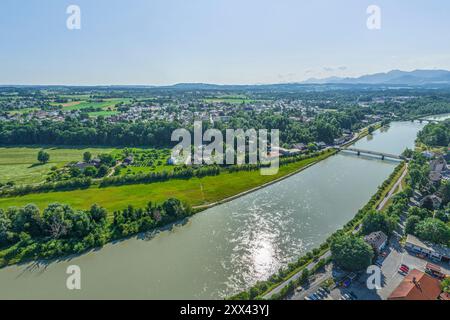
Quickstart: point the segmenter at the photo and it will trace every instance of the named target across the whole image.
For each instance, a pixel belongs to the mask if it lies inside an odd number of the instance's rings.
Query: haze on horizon
[[[194,0],[190,1],[178,0],[69,0],[2,0],[0,4],[0,84],[61,85],[160,85],[190,82],[225,84],[250,84],[299,82],[310,78],[351,77],[399,69],[407,71],[418,69],[450,69],[450,42],[446,40],[450,29],[450,2],[443,0],[420,1],[416,0],[370,0],[317,0],[313,1],[285,0]],[[366,25],[367,17],[366,8],[374,3],[381,8],[381,30],[369,30]],[[68,30],[66,8],[74,3],[81,8],[81,30]]]

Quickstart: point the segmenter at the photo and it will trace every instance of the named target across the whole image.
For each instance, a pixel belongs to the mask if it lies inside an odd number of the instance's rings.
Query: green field
[[[36,194],[32,194],[20,197],[0,199],[0,208],[7,208],[13,206],[23,206],[32,202],[42,209],[51,203],[57,202],[69,204],[76,208],[85,209],[96,203],[106,208],[111,213],[115,210],[122,209],[131,204],[136,207],[143,207],[150,201],[161,202],[171,197],[177,198],[196,206],[215,202],[253,188],[276,179],[293,172],[309,164],[328,156],[329,154],[318,157],[304,160],[281,167],[279,173],[273,176],[262,176],[259,171],[231,173],[224,173],[218,176],[212,176],[199,179],[195,178],[188,180],[174,180],[158,183],[123,186],[100,189],[95,186],[85,190]]]
[[[42,165],[38,164],[37,155],[42,148],[36,147],[2,147],[0,150],[0,183],[4,183],[12,181],[19,185],[38,183],[44,180],[46,175],[53,166],[61,167],[72,161],[81,161],[84,152],[88,151],[95,155],[102,153],[111,153],[114,149],[108,148],[73,148],[61,147],[63,148],[54,147],[44,148],[50,155],[50,159],[49,163]]]
[[[110,108],[114,108],[116,104],[121,103],[121,102],[126,103],[130,101],[130,99],[124,98],[122,99],[105,99],[104,101],[100,102],[98,102],[80,101],[80,103],[63,106],[63,110],[68,111],[85,109],[86,108],[100,108],[105,109]]]

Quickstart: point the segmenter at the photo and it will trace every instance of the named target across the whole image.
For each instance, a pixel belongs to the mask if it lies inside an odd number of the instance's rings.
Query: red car
[[[404,267],[400,267],[399,269],[399,273],[403,274],[404,275],[408,274],[409,273],[409,269],[408,269]]]

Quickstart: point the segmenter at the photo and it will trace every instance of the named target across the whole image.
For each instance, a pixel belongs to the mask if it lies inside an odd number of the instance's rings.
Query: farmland
[[[115,149],[109,148],[77,148],[39,147],[2,147],[0,150],[0,183],[6,183],[11,181],[18,185],[39,183],[44,180],[46,175],[53,166],[60,167],[70,162],[82,160],[83,153],[88,151],[95,155],[102,153],[110,153]],[[43,148],[50,156],[50,161],[42,165],[37,162],[37,154]]]
[[[187,180],[172,180],[164,182],[141,185],[131,185],[101,189],[95,186],[88,189],[64,192],[57,192],[27,195],[22,197],[0,199],[0,208],[7,208],[13,206],[22,206],[33,202],[41,209],[54,202],[66,203],[76,208],[85,209],[96,203],[105,208],[111,213],[115,210],[126,208],[130,204],[136,207],[143,207],[150,201],[161,202],[173,196],[194,206],[212,203],[240,193],[289,174],[329,155],[323,155],[318,157],[304,160],[281,167],[277,175],[269,176],[262,176],[259,171],[243,171],[235,173],[224,173],[219,176],[210,176],[202,178],[194,178]]]
[[[89,108],[102,108],[100,109],[114,108],[116,104],[121,103],[125,103],[130,101],[130,99],[129,99],[123,98],[125,99],[108,99],[99,102],[83,101],[74,102],[63,105],[63,110],[68,111],[75,110],[79,110]]]

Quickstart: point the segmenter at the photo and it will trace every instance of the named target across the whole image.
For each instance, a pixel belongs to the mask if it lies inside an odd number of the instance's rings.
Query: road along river
[[[260,280],[264,280],[280,268],[323,242],[329,235],[349,221],[376,191],[378,186],[390,175],[398,162],[341,153],[325,160],[292,177],[222,205],[201,212],[182,225],[150,235],[138,237],[108,245],[101,249],[80,256],[45,264],[34,263],[0,269],[0,299],[20,298],[63,299],[219,299],[242,290]],[[378,130],[371,136],[358,141],[354,146],[361,149],[399,154],[407,147],[412,148],[418,131],[425,125],[417,122],[397,122],[391,124],[390,128]],[[70,264],[81,267],[81,290],[70,291],[66,288],[67,268]]]

